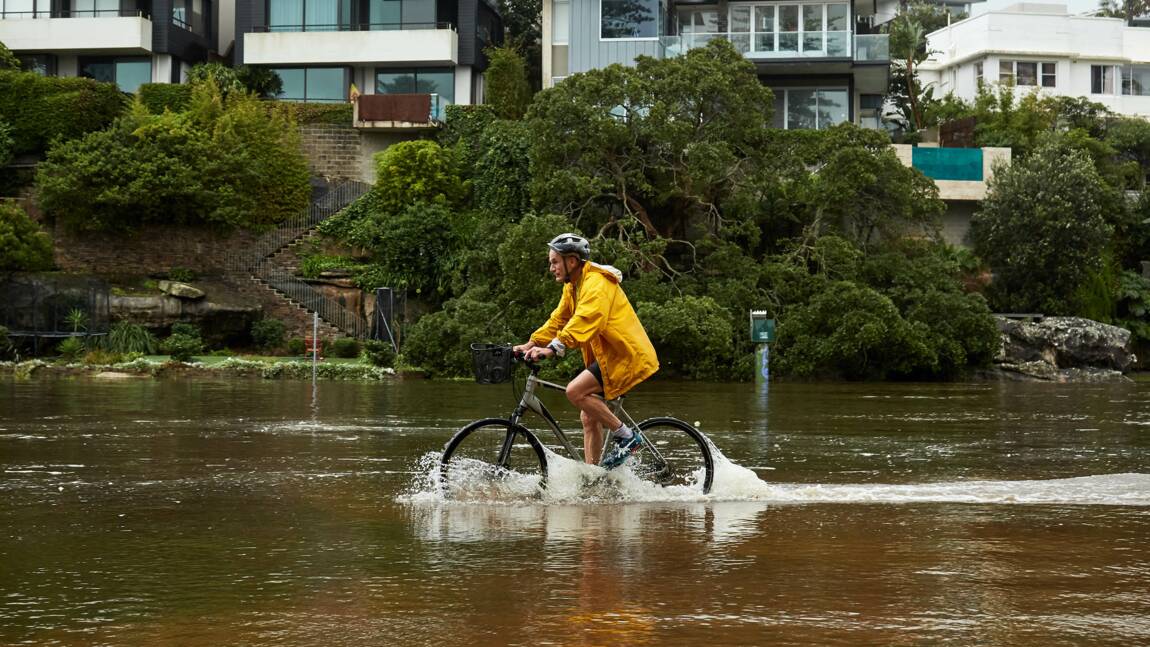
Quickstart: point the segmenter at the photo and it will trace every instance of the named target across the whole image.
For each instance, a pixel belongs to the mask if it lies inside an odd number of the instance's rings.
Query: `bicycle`
[[[541,364],[527,361],[513,353],[510,346],[471,344],[476,381],[482,384],[513,383],[514,366],[525,365],[529,371],[516,407],[508,418],[483,418],[465,425],[446,443],[439,465],[439,485],[449,495],[464,489],[473,490],[481,480],[499,485],[515,480],[540,493],[546,488],[549,451],[556,454],[563,452],[571,459],[583,463],[583,456],[536,394],[538,387],[565,392],[567,387],[538,378]],[[710,442],[698,429],[684,421],[671,417],[655,417],[636,423],[623,407],[624,397],[606,401],[615,415],[643,434],[646,442],[628,461],[633,473],[640,478],[664,486],[687,486],[709,493],[713,483],[714,465]],[[542,418],[553,433],[557,442],[549,447],[520,421],[527,412],[533,412]],[[605,434],[604,452],[611,439],[609,434]]]

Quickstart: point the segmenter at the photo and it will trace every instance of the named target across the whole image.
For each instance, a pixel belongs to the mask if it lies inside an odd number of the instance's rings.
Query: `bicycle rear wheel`
[[[701,432],[684,421],[668,417],[646,419],[636,424],[647,442],[635,455],[633,471],[642,478],[654,481],[666,486],[683,486],[709,493],[713,484],[714,464],[709,442]]]
[[[546,486],[547,464],[544,449],[537,437],[524,427],[512,424],[506,419],[492,418],[477,420],[462,428],[446,444],[439,466],[439,485],[445,496],[452,499],[477,500],[497,500],[535,496]]]

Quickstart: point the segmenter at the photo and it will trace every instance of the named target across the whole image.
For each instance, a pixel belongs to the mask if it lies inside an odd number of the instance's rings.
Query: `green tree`
[[[516,221],[529,210],[531,202],[530,190],[531,178],[530,162],[531,132],[524,122],[500,120],[489,125],[480,136],[482,154],[473,168],[473,182],[476,207],[495,218]]]
[[[214,83],[196,84],[187,112],[152,115],[139,101],[109,129],[54,146],[38,169],[37,178],[43,209],[75,230],[126,230],[148,223],[209,224],[224,227],[266,227],[304,209],[310,197],[309,176],[294,125],[281,117],[268,115],[249,94],[234,93],[224,100]]]
[[[500,0],[499,5],[506,34],[505,42],[523,53],[532,91],[538,91],[542,86],[542,26],[541,22],[542,0]]]
[[[1116,204],[1115,190],[1103,181],[1087,154],[1076,148],[1064,146],[1056,136],[1042,141],[1033,154],[1006,167],[997,169],[982,207],[971,220],[976,252],[994,269],[995,277],[989,291],[992,306],[1001,311],[1034,311],[1057,315],[1075,314],[1074,294],[1091,273],[1101,269],[1101,258],[1114,230],[1105,217],[1107,206]]]
[[[0,169],[9,164],[14,157],[14,140],[12,136],[12,127],[6,122],[0,119]]]
[[[0,42],[0,70],[19,70],[21,67],[20,61],[4,43]]]
[[[708,223],[713,230],[720,226],[723,203],[747,187],[757,161],[763,158],[773,98],[769,90],[759,81],[753,64],[726,42],[717,38],[706,47],[690,50],[685,56],[660,60],[640,56],[634,67],[612,66],[575,75],[538,95],[527,116],[532,132],[533,199],[537,209],[561,213],[602,234],[624,235],[638,227],[645,238],[684,236],[692,221]]]
[[[527,67],[524,58],[513,45],[486,49],[485,53],[491,63],[484,75],[486,91],[486,102],[493,107],[500,118],[517,120],[524,116],[531,101],[532,94],[527,74]]]
[[[18,204],[14,202],[0,200],[0,271],[38,271],[50,269],[52,265],[52,245],[50,237],[37,226]]]

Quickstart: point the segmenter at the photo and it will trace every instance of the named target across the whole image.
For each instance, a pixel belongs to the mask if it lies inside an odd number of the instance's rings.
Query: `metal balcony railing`
[[[850,58],[862,62],[877,62],[889,60],[889,36],[885,34],[859,35],[846,31],[815,31],[811,32],[737,32],[695,33],[661,37],[660,41],[664,48],[664,55],[670,57],[683,55],[690,49],[703,46],[715,39],[727,40],[740,52],[749,58],[760,59],[789,59]],[[852,37],[854,41],[853,53],[851,45]]]
[[[93,9],[71,10],[57,9],[53,10],[43,9],[31,11],[0,11],[0,20],[38,19],[51,18],[90,18],[139,17],[147,19],[151,18],[150,13],[136,9],[124,8],[116,9]]]
[[[261,25],[253,27],[252,31],[259,33],[327,32],[366,31],[432,30],[455,30],[455,25],[450,22],[425,21],[421,22],[398,22],[378,23],[374,22],[360,23],[351,22],[331,23],[312,23]]]

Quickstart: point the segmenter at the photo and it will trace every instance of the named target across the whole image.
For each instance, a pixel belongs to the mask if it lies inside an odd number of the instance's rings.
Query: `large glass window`
[[[436,94],[449,103],[454,103],[454,68],[420,68],[386,69],[382,68],[376,70],[376,94]]]
[[[351,0],[268,0],[269,31],[277,32],[300,31],[334,31],[351,29]]]
[[[115,83],[122,92],[133,93],[137,91],[140,85],[151,81],[151,59],[147,57],[119,58],[90,58],[82,57],[79,61],[79,75],[99,81]]]
[[[1137,96],[1150,96],[1150,66],[1126,66],[1121,69],[1122,84],[1121,82],[1121,93],[1124,95]]]
[[[76,17],[112,17],[119,16],[120,12],[120,7],[119,0],[75,0],[72,6],[73,8],[72,15]]]
[[[50,0],[0,0],[0,19],[14,20],[15,19],[28,19],[40,17],[50,17]]]
[[[286,100],[313,102],[342,102],[347,101],[349,85],[345,68],[276,68],[272,71],[276,71],[283,83],[283,91],[279,98]]]
[[[733,5],[729,11],[729,22],[732,40],[740,51],[755,53],[779,53],[782,57],[799,54],[818,56],[849,56],[850,33],[850,17],[849,6],[845,3],[803,3],[805,4]],[[743,43],[747,43],[749,49],[742,47]]]
[[[656,38],[660,35],[659,28],[660,0],[601,0],[601,39]]]
[[[849,120],[849,93],[844,89],[831,88],[827,89],[807,88],[775,88],[775,113],[772,122],[775,127],[791,129],[823,129]]]

